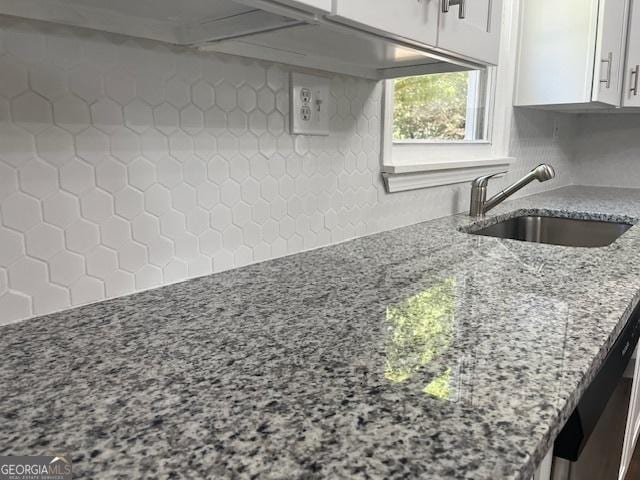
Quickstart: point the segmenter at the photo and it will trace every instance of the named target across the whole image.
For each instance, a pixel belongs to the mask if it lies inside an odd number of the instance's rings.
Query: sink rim
[[[546,246],[566,248],[576,248],[592,250],[610,248],[617,245],[633,231],[640,222],[640,218],[624,215],[594,212],[575,211],[555,210],[540,208],[529,209],[525,208],[515,210],[480,219],[472,223],[458,227],[459,232],[471,235],[477,238],[482,238],[523,243],[531,245]],[[575,220],[590,221],[630,225],[629,229],[618,237],[611,243],[607,245],[594,247],[592,246],[577,246],[561,245],[494,236],[488,235],[481,235],[474,233],[480,230],[514,219],[523,217],[542,217]]]

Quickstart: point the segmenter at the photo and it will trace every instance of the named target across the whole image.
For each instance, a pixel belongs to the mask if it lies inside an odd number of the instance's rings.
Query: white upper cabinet
[[[592,96],[592,101],[614,106],[620,106],[621,102],[622,83],[622,72],[624,64],[624,55],[626,30],[629,9],[628,0],[601,0],[599,9],[596,54],[595,73]]]
[[[629,23],[626,59],[626,66],[623,72],[623,92],[622,101],[624,107],[640,107],[640,77],[640,0],[633,0],[631,4],[631,9]]]
[[[522,10],[515,101],[515,106],[527,106],[569,111],[577,111],[617,107],[621,105],[623,77],[623,68],[629,7],[628,0],[537,0],[522,2]]]
[[[333,19],[377,34],[433,47],[437,45],[438,31],[439,0],[336,0],[335,5]]]
[[[442,11],[440,15],[438,47],[444,50],[462,55],[491,64],[498,64],[502,6],[502,0],[458,0],[455,5],[453,0],[441,0]]]
[[[386,37],[433,48],[445,54],[459,56],[479,64],[497,64],[502,10],[502,0],[335,0],[332,20],[344,23]]]

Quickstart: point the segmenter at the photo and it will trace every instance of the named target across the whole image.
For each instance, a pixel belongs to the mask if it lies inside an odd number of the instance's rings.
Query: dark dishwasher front
[[[618,337],[600,369],[584,393],[556,440],[554,446],[554,479],[574,479],[576,471],[583,471],[579,477],[584,477],[584,471],[594,470],[591,465],[614,461],[605,458],[608,452],[619,464],[627,412],[630,385],[623,382],[623,375],[640,337],[640,304],[634,310],[624,328]],[[590,458],[597,449],[600,458]],[[604,445],[609,452],[601,451]],[[613,471],[616,465],[612,465],[609,470]]]

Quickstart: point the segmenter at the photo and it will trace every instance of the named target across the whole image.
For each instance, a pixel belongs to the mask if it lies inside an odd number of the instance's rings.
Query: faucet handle
[[[502,172],[497,172],[493,174],[486,175],[478,177],[472,181],[472,185],[475,187],[486,187],[490,179],[496,177],[501,176],[507,173],[507,171],[500,171]]]

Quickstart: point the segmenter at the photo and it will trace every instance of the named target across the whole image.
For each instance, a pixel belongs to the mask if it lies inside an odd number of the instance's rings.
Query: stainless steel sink
[[[540,243],[577,247],[601,247],[609,245],[633,226],[627,223],[589,220],[581,220],[565,218],[540,216],[519,216],[473,231],[469,231],[471,234]]]

